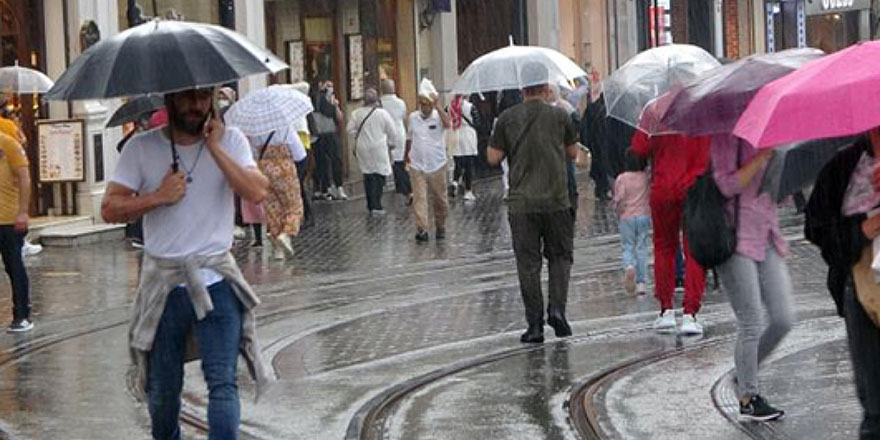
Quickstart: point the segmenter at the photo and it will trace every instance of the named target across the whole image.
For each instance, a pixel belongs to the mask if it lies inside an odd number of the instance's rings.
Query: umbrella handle
[[[173,174],[179,172],[179,164],[178,155],[176,150],[176,146],[173,137],[173,132],[169,129],[171,140],[171,146],[172,162],[171,166]]]

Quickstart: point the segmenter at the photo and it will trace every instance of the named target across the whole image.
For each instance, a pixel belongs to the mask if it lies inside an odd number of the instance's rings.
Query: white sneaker
[[[692,336],[697,335],[703,335],[703,327],[698,321],[695,315],[687,314],[683,316],[682,325],[680,330],[680,334]]]
[[[466,191],[464,196],[463,197],[464,200],[467,201],[474,201],[477,199],[476,198],[472,191]]]
[[[637,283],[636,286],[636,294],[640,295],[644,295],[647,294],[647,287],[645,283]]]
[[[280,247],[283,252],[289,257],[293,257],[295,253],[291,243],[290,236],[286,234],[280,234],[276,242],[277,247]]]
[[[236,239],[241,240],[246,238],[247,237],[247,233],[243,228],[239,226],[235,226],[234,229],[234,239]]]
[[[336,187],[336,197],[340,199],[341,200],[348,200],[348,196],[345,192],[342,186],[338,187]]]
[[[676,330],[676,321],[675,314],[674,310],[670,309],[662,313],[661,316],[656,319],[653,324],[653,329],[657,332],[663,334],[674,333]]]
[[[22,249],[22,256],[30,256],[39,254],[44,248],[40,245],[31,244],[29,241],[25,240]]]
[[[633,266],[628,266],[625,271],[624,282],[624,287],[627,292],[631,294],[635,293],[636,289],[636,270]]]

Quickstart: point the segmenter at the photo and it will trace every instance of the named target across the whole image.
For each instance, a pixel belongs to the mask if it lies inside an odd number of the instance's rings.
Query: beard
[[[170,118],[174,128],[193,136],[201,134],[203,131],[208,118],[208,112],[192,111],[181,113],[170,107],[168,110]]]

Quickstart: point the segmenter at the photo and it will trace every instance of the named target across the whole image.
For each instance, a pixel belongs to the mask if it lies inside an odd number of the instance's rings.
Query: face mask
[[[218,106],[222,108],[229,106],[231,104],[229,100],[221,99],[222,100],[218,100]]]
[[[327,96],[332,96],[334,92],[334,88],[332,87],[328,87],[327,86],[326,91]]]

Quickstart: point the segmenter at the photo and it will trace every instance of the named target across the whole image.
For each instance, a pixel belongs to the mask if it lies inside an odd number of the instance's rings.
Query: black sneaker
[[[19,319],[21,320],[16,320],[7,328],[7,332],[12,333],[17,333],[26,332],[34,328],[34,323],[27,319]]]
[[[425,242],[429,241],[429,236],[427,232],[425,231],[418,231],[416,235],[415,236],[415,240],[418,242]]]
[[[757,395],[752,397],[748,404],[744,405],[740,401],[740,418],[744,420],[757,421],[770,421],[778,419],[784,415],[784,411],[775,408],[771,406],[760,396]]]

